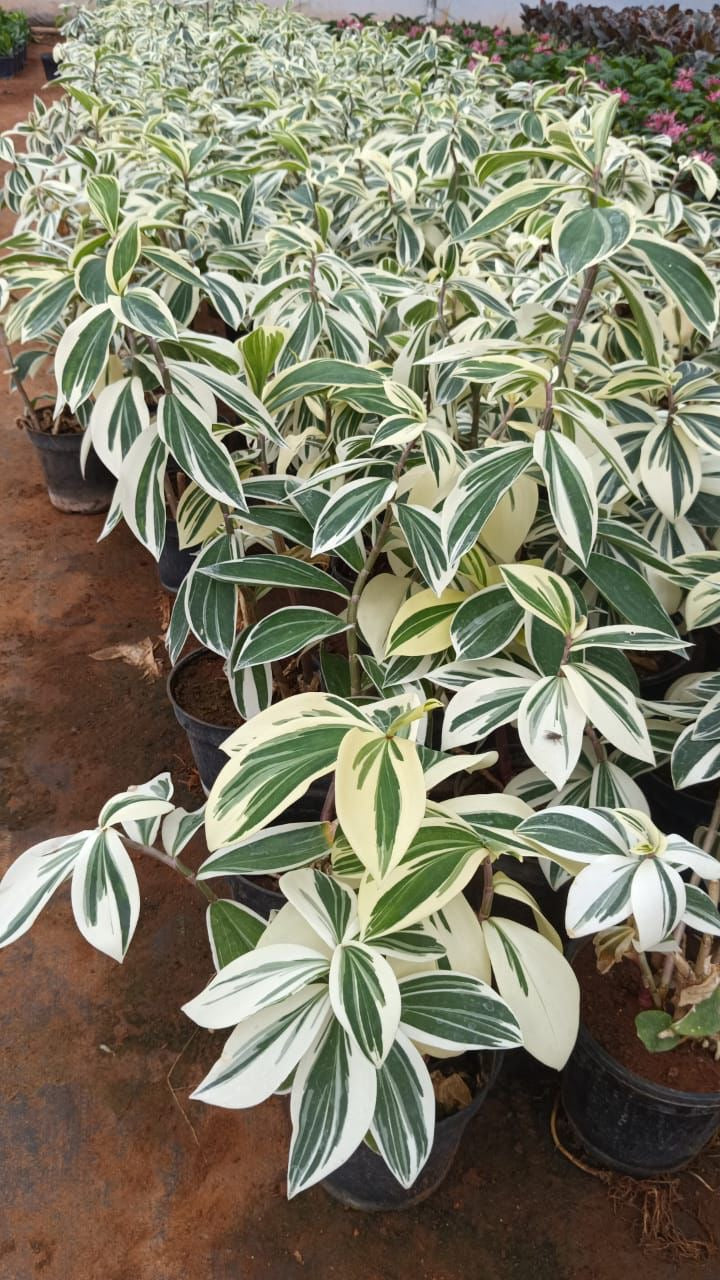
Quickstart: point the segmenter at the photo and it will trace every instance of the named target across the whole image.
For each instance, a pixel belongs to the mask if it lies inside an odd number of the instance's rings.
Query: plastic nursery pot
[[[490,1090],[497,1080],[504,1056],[502,1052],[482,1053],[482,1061],[488,1072],[486,1081],[466,1108],[437,1122],[433,1144],[429,1158],[416,1182],[408,1189],[403,1188],[396,1180],[381,1158],[363,1143],[344,1165],[324,1179],[321,1184],[332,1197],[351,1208],[363,1211],[396,1211],[406,1209],[423,1201],[436,1191],[448,1174],[468,1125],[481,1108]]]
[[[9,78],[15,75],[17,68],[15,54],[11,54],[0,57],[0,78]]]
[[[60,512],[78,514],[93,514],[108,511],[116,482],[115,478],[91,449],[86,461],[84,477],[81,469],[80,460],[82,433],[66,433],[55,435],[26,427],[27,434],[39,457],[43,470],[51,504]]]
[[[165,590],[173,594],[177,592],[193,563],[193,552],[188,549],[180,549],[178,527],[175,520],[168,518],[166,522],[165,540],[158,563],[158,572],[161,584]]]
[[[187,736],[204,791],[208,794],[221,770],[227,762],[228,757],[221,749],[221,745],[241,723],[239,715],[234,725],[219,725],[205,720],[185,709],[178,700],[178,686],[183,674],[207,657],[208,649],[196,649],[182,658],[172,669],[167,681],[167,693],[177,719]]]
[[[687,1092],[651,1082],[625,1068],[601,1046],[581,1022],[577,1043],[562,1076],[561,1094],[564,1110],[577,1137],[593,1159],[606,1168],[637,1177],[651,1177],[681,1169],[701,1151],[720,1125],[720,1092],[707,1093]],[[568,950],[569,959],[577,955],[580,944],[574,943]]]
[[[48,81],[55,79],[59,73],[59,68],[57,63],[51,53],[43,53],[41,56],[45,74]]]

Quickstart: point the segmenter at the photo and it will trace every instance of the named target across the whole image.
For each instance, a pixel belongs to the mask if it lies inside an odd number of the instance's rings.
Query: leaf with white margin
[[[558,789],[564,786],[577,764],[582,747],[586,717],[566,679],[562,675],[545,677],[532,685],[523,698],[518,710],[518,731],[521,743],[530,760],[547,775]]]
[[[534,458],[543,473],[553,518],[559,534],[565,543],[586,563],[597,534],[598,510],[595,481],[590,466],[578,447],[570,440],[555,431],[540,430],[535,437],[533,450]]]
[[[394,509],[396,518],[407,544],[414,562],[420,574],[429,587],[439,596],[449,584],[454,575],[453,566],[449,564],[441,534],[440,519],[435,513],[414,504],[406,503],[397,503]]]
[[[646,857],[641,860],[632,881],[631,892],[632,913],[635,919],[640,949],[647,951],[665,940],[673,931],[680,920],[686,908],[685,886],[678,872],[663,859],[652,857]]]
[[[122,826],[127,836],[141,844],[154,845],[164,816],[169,816],[165,810],[158,815],[136,819],[123,817]],[[169,772],[162,772],[137,789],[164,802],[170,801],[174,790],[172,778]],[[128,793],[132,794],[134,789],[130,788]]]
[[[460,772],[469,773],[490,768],[497,762],[498,752],[491,750],[482,753],[474,754],[451,754],[445,755],[440,752],[432,752],[432,760],[428,762],[427,751],[423,758],[424,784],[428,793],[444,781]]]
[[[0,948],[20,938],[32,925],[57,888],[70,876],[74,865],[91,832],[85,831],[68,837],[55,837],[33,846],[20,855],[10,866],[0,882]]]
[[[346,1162],[357,1148],[370,1128],[376,1104],[377,1082],[376,1070],[334,1018],[325,1030],[313,1051],[305,1054],[298,1064],[293,1083],[290,1103],[293,1131],[290,1149],[288,1176],[288,1199],[315,1184]]]
[[[219,848],[204,861],[198,870],[197,879],[204,880],[225,875],[274,875],[295,870],[328,857],[331,845],[331,827],[325,822],[273,824],[233,844]]]
[[[219,898],[209,904],[206,914],[206,924],[214,965],[216,973],[240,956],[248,953],[255,948],[266,928],[267,921],[252,910],[233,900]]]
[[[397,979],[388,961],[377,951],[360,942],[350,941],[336,947],[331,962],[329,985],[330,1000],[335,1016],[366,1057],[377,1067],[386,1060],[399,1026],[401,1001]]]
[[[501,566],[501,573],[506,584],[516,601],[526,610],[566,636],[572,634],[577,624],[577,615],[575,598],[571,589],[559,575],[533,564],[520,564],[509,566]]]
[[[358,626],[373,655],[378,662],[384,659],[388,633],[391,625],[409,589],[409,584],[405,579],[384,572],[370,578],[360,597],[357,618]]]
[[[203,825],[205,817],[205,805],[191,813],[180,807],[175,809],[164,818],[162,825],[162,840],[165,851],[172,857],[178,856],[197,832]]]
[[[599,858],[616,855],[626,855],[629,846],[621,826],[611,821],[609,815],[593,810],[571,805],[558,805],[524,819],[517,830],[519,835],[537,847],[540,852],[557,860],[583,864]]]
[[[583,868],[570,885],[566,909],[566,930],[571,937],[585,936],[625,921],[631,913],[631,890],[633,878],[638,866],[637,859],[617,854],[602,857]]]
[[[493,730],[515,719],[524,696],[538,678],[533,673],[528,671],[528,677],[489,677],[465,686],[458,691],[449,702],[443,722],[442,749],[446,751],[471,743],[484,741]]]
[[[462,557],[475,543],[482,529],[503,496],[532,463],[532,448],[523,443],[511,443],[499,447],[486,449],[462,474],[443,504],[441,520],[442,531],[449,563],[456,567]]]
[[[460,1052],[467,1050],[512,1048],[522,1044],[522,1036],[515,1016],[504,999],[487,984],[473,975],[442,970],[410,976],[400,982],[402,1004],[400,1028],[408,1037],[430,1048]]]
[[[378,731],[358,728],[350,730],[340,745],[335,774],[335,801],[337,815],[344,834],[362,863],[373,878],[380,880],[397,865],[412,841],[424,816],[426,791],[423,769],[415,742],[396,736],[389,737]]]
[[[562,953],[564,949],[560,936],[544,915],[535,897],[522,885],[503,872],[497,870],[493,875],[493,891],[496,896],[519,902],[528,907],[532,913],[536,930]]]
[[[392,622],[387,638],[386,655],[421,656],[441,652],[450,645],[452,620],[460,604],[467,599],[466,593],[447,587],[438,596],[432,588],[424,589],[409,597],[400,607]]]
[[[496,853],[508,852],[522,856],[535,856],[535,849],[517,834],[520,823],[531,816],[533,811],[522,799],[506,791],[505,793],[481,793],[456,796],[432,805],[432,810],[456,816],[473,829],[485,846]]]
[[[132,861],[117,832],[112,829],[90,832],[74,864],[71,893],[72,908],[79,930],[92,946],[119,962],[123,960],[135,930],[140,911],[140,896],[136,873]]]
[[[690,724],[678,737],[672,752],[671,767],[674,788],[679,789],[720,778],[720,742],[694,737],[694,725]]]
[[[135,536],[148,549],[155,559],[159,559],[165,541],[166,519],[166,503],[164,491],[164,480],[168,453],[165,445],[158,435],[155,425],[151,425],[140,433],[125,456],[119,473],[116,497],[124,519]]]
[[[278,1091],[326,1027],[331,1015],[326,985],[313,984],[280,1003],[264,1009],[248,1018],[235,1028],[226,1042],[220,1057],[190,1096],[194,1100],[231,1109],[248,1108],[257,1105]]]
[[[158,795],[152,784],[161,778],[163,782],[169,782],[169,774],[165,773],[147,784],[131,788],[110,798],[103,806],[98,817],[98,826],[104,827],[138,821],[144,819],[159,817],[169,813],[173,807],[168,795]]]
[[[144,397],[141,378],[135,377],[123,378],[104,387],[95,400],[92,410],[88,429],[93,447],[99,458],[114,475],[119,475],[123,460],[133,442],[150,424],[150,413]]]
[[[720,912],[710,896],[696,885],[686,884],[686,907],[683,916],[683,921],[690,927],[701,933],[705,933],[715,936],[720,936]]]
[[[443,909],[426,921],[425,926],[445,949],[451,970],[471,975],[490,985],[492,977],[491,965],[479,920],[465,895],[460,893],[444,905]]]
[[[660,856],[662,860],[682,868],[688,868],[706,880],[712,881],[720,878],[720,861],[711,854],[706,852],[693,843],[676,834],[667,835],[665,846]]]
[[[111,309],[106,304],[98,304],[81,313],[65,330],[56,348],[54,363],[55,381],[59,390],[55,411],[56,417],[66,402],[72,414],[91,393],[107,364],[109,343],[117,325],[117,321]]]
[[[304,868],[283,874],[279,882],[279,889],[324,942],[334,947],[355,937],[359,929],[356,897],[350,890],[327,874],[310,868]]]
[[[655,757],[644,717],[628,688],[603,669],[587,663],[581,666],[566,664],[562,669],[575,697],[590,721],[613,745],[634,758],[654,765]]]
[[[379,886],[375,881],[361,886],[359,904],[360,918],[364,926],[362,934],[363,940],[370,941],[379,936],[409,927],[431,916],[459,893],[472,878],[486,856],[486,851],[480,847],[478,838],[468,829],[465,848],[461,851],[449,840],[445,848],[439,839],[435,852],[414,862],[402,863]]]
[[[347,482],[332,496],[322,512],[315,528],[312,551],[314,556],[331,550],[346,542],[362,529],[372,518],[385,508],[396,492],[397,486],[394,481],[388,482],[371,478],[363,478]]]
[[[307,946],[277,943],[257,949],[240,957],[220,971],[200,994],[183,1006],[183,1011],[200,1026],[217,1029],[234,1025],[264,1008],[279,1003],[328,973],[328,960],[319,952]]]
[[[578,1031],[580,996],[578,982],[569,963],[552,944],[528,927],[504,918],[493,918],[483,923],[483,932],[490,956],[496,985],[518,1021],[525,1049],[543,1063],[558,1070],[564,1066],[573,1048]]]
[[[370,1132],[380,1154],[398,1182],[407,1189],[414,1184],[427,1160],[432,1148],[435,1124],[435,1096],[429,1072],[419,1052],[406,1037],[399,1032],[377,1076],[377,1098]]]

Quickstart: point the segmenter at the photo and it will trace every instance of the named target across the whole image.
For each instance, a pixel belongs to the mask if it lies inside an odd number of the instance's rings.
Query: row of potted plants
[[[4,11],[0,12],[0,78],[9,78],[21,71],[25,64],[30,36],[29,22],[26,14],[21,11]]]
[[[121,961],[138,924],[139,892],[131,853],[159,859],[205,897],[214,976],[185,1010],[201,1027],[233,1028],[222,1055],[193,1096],[212,1105],[248,1107],[279,1091],[290,1095],[289,1195],[319,1182],[354,1205],[389,1208],[429,1193],[445,1173],[460,1133],[497,1075],[503,1052],[520,1046],[563,1075],[565,1111],[588,1150],[604,1163],[637,1174],[673,1168],[696,1153],[720,1122],[719,865],[720,688],[715,627],[720,620],[718,302],[716,175],[702,160],[657,160],[640,137],[612,135],[618,101],[578,73],[564,84],[520,88],[486,59],[470,70],[457,48],[431,31],[413,43],[375,28],[336,35],[294,13],[226,1],[174,9],[113,0],[65,27],[62,99],[41,105],[1,142],[15,231],[3,244],[5,331],[33,439],[69,439],[86,466],[94,455],[112,477],[103,537],[124,520],[177,590],[167,639],[175,713],[189,728],[208,804],[193,814],[175,806],[167,774],[113,796],[89,830],[47,840],[18,857],[0,885],[0,944],[20,938],[66,880],[79,929],[93,946]],[[462,1076],[471,1104],[436,1126],[438,1081],[448,1069]],[[51,361],[58,390],[52,407],[32,397],[32,374]],[[183,858],[194,836],[208,847],[197,872]]]

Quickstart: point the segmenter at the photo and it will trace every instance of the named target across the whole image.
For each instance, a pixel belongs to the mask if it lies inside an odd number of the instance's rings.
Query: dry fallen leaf
[[[92,659],[100,661],[121,660],[132,666],[137,668],[145,679],[159,679],[162,673],[154,654],[153,641],[147,637],[141,641],[133,643],[120,643],[106,647],[94,652],[89,655]]]
[[[679,1007],[696,1004],[712,995],[720,983],[720,970],[715,965],[711,972],[702,982],[689,985],[682,990],[677,1003]]]
[[[435,1096],[438,1104],[445,1114],[451,1114],[464,1108],[472,1102],[472,1094],[468,1085],[461,1075],[457,1073],[445,1076],[441,1071],[433,1071],[431,1075]]]

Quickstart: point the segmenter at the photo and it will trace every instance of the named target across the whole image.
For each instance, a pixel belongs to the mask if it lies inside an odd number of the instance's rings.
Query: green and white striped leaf
[[[642,482],[650,497],[664,517],[673,522],[677,520],[689,510],[699,491],[702,477],[701,459],[696,445],[675,425],[659,425],[649,432],[643,445],[640,457],[640,474]]]
[[[66,402],[71,412],[75,412],[91,393],[107,364],[109,344],[118,322],[109,306],[100,304],[90,307],[68,326],[58,344],[54,360],[54,371],[58,392],[56,414]]]
[[[694,737],[694,725],[689,725],[678,737],[672,752],[671,768],[674,787],[679,789],[710,781],[720,777],[720,742]]]
[[[514,223],[527,216],[527,214],[553,200],[567,188],[557,183],[533,179],[516,183],[490,200],[480,216],[456,238],[460,243],[486,237],[510,223]]]
[[[677,634],[668,614],[656,596],[646,578],[636,569],[611,556],[592,551],[584,567],[586,575],[608,603],[624,618],[631,623],[663,632],[670,638]]]
[[[321,1180],[348,1160],[370,1129],[375,1108],[377,1087],[376,1070],[334,1018],[312,1052],[302,1058],[296,1071],[291,1094],[291,1115],[293,1128],[288,1171],[288,1198],[292,1197]]]
[[[625,209],[608,207],[600,208],[589,208],[563,211],[553,225],[552,240],[553,251],[567,274],[573,276],[614,255],[628,241],[634,230],[634,220]]]
[[[429,1072],[419,1052],[406,1037],[399,1032],[384,1062],[377,1072],[377,1098],[370,1132],[380,1154],[398,1182],[407,1189],[414,1184],[426,1162],[432,1148],[435,1123],[435,1101],[433,1087]]]
[[[220,504],[203,490],[197,483],[191,481],[181,495],[176,514],[179,545],[181,550],[197,547],[217,533],[223,526],[223,517]]]
[[[627,844],[621,828],[610,820],[610,816],[591,809],[569,806],[555,806],[522,821],[517,832],[546,855],[575,863],[591,862],[598,858],[604,858],[626,854]]]
[[[198,879],[203,880],[226,875],[277,875],[327,858],[330,852],[329,829],[325,822],[277,824],[233,844],[219,848],[204,861],[197,873]]]
[[[92,832],[84,831],[69,837],[55,837],[33,846],[20,855],[10,866],[0,882],[0,947],[6,946],[20,937],[30,928],[55,891],[71,874],[76,861]]]
[[[110,295],[108,303],[118,321],[133,330],[159,341],[176,339],[177,333],[175,321],[168,306],[150,289],[143,287],[135,287],[120,295]]]
[[[450,645],[452,619],[459,605],[467,598],[464,593],[451,588],[445,588],[439,597],[431,587],[416,593],[405,600],[395,615],[389,630],[386,643],[386,657],[397,656],[419,657],[440,652]]]
[[[584,565],[597,535],[598,509],[593,475],[588,463],[578,447],[571,441],[557,432],[542,430],[537,433],[534,442],[533,455],[543,474],[553,517],[560,536],[570,549],[576,552]]]
[[[243,633],[242,642],[238,644],[234,666],[235,671],[259,664],[272,662],[299,653],[320,640],[347,631],[349,623],[322,609],[307,606],[288,606],[275,612],[260,620]]]
[[[425,779],[418,751],[414,741],[356,727],[346,735],[339,749],[335,778],[335,800],[337,815],[344,834],[367,871],[375,880],[381,880],[395,867],[407,850],[419,827],[425,812]]]
[[[638,862],[619,853],[602,857],[583,868],[571,883],[566,908],[566,927],[570,936],[576,937],[589,935],[625,921],[631,913],[631,889]]]
[[[494,979],[501,995],[514,1014],[519,1024],[525,1049],[540,1061],[558,1071],[564,1066],[573,1048],[578,1031],[580,998],[577,980],[569,963],[550,942],[528,927],[504,918],[493,918],[483,923],[483,934],[491,959]]]
[[[459,1053],[468,1050],[512,1048],[522,1044],[522,1037],[516,1017],[502,998],[486,983],[473,975],[439,970],[405,978],[399,983],[402,1002],[401,1029],[411,1039],[430,1049],[448,1050]]]
[[[136,438],[150,426],[150,413],[145,401],[141,379],[137,376],[118,380],[105,387],[96,398],[90,417],[89,430],[93,447],[103,463],[116,476],[120,474],[123,461]]]
[[[237,605],[236,587],[231,583],[217,581],[202,573],[203,569],[215,563],[227,560],[232,553],[228,537],[223,533],[206,544],[198,555],[185,580],[185,608],[188,624],[200,642],[226,659],[231,652],[235,636]]]
[[[240,585],[275,586],[293,589],[304,589],[329,592],[347,599],[348,589],[319,567],[289,555],[274,554],[270,555],[253,555],[215,564],[202,571],[217,580],[233,582]]]
[[[180,807],[174,809],[171,813],[167,814],[162,823],[162,841],[165,851],[172,857],[179,856],[193,837],[203,827],[205,816],[205,805],[191,813]]]
[[[89,834],[74,864],[71,893],[72,908],[79,930],[90,944],[117,961],[122,962],[136,928],[140,907],[140,893],[134,866],[117,832],[111,829],[95,831]]]
[[[329,1023],[331,1015],[326,985],[312,984],[287,999],[249,1017],[232,1032],[223,1049],[221,1056],[190,1097],[209,1104],[232,1109],[240,1109],[255,1106],[278,1091]]]
[[[230,655],[224,667],[233,700],[239,716],[243,720],[249,720],[271,705],[274,693],[272,663],[266,663],[246,668],[235,670],[235,656],[243,638],[241,631],[236,637]]]
[[[157,415],[158,431],[183,471],[198,483],[204,490],[218,501],[243,510],[247,510],[237,470],[225,446],[214,436],[211,424],[203,420],[194,413],[184,399],[174,394],[166,394],[159,401]]]
[[[285,445],[285,440],[278,430],[273,418],[260,400],[239,377],[206,364],[168,362],[171,375],[176,379],[179,371],[194,378],[207,387],[218,400],[236,413],[242,423],[252,432],[256,432],[282,449]]]
[[[489,677],[472,683],[459,690],[449,702],[443,724],[442,749],[446,751],[475,742],[482,743],[493,730],[515,719],[524,696],[534,682],[534,675],[530,672],[527,679],[515,677]]]
[[[348,482],[332,496],[319,517],[315,528],[313,542],[313,556],[331,550],[350,540],[357,533],[379,512],[385,508],[396,492],[397,483],[373,479],[361,479]]]
[[[560,789],[565,785],[573,771],[580,756],[586,719],[585,712],[578,703],[566,679],[560,675],[544,677],[531,686],[525,694],[518,710],[518,732],[522,746],[533,763]]]
[[[718,299],[716,287],[699,259],[688,250],[676,243],[646,234],[636,234],[630,243],[630,248],[639,254],[655,276],[670,301],[679,305],[691,323],[706,337],[711,338],[717,325],[718,313]]]
[[[372,895],[366,891],[366,902],[361,888],[360,912],[365,921],[362,938],[368,942],[385,934],[408,928],[438,911],[466,886],[482,862],[485,852],[474,833],[468,829],[469,833],[464,835],[462,848],[458,848],[458,835],[453,831],[451,840],[443,842],[441,830],[436,831],[437,843],[432,851],[424,857],[411,860],[412,848],[406,858],[375,890]]]
[[[358,931],[357,901],[355,895],[345,886],[325,873],[313,869],[306,868],[287,873],[280,881],[280,889],[287,899],[313,930],[329,947],[333,948],[354,938]]]
[[[109,287],[117,294],[124,292],[136,266],[141,252],[141,233],[137,220],[129,219],[121,225],[106,260],[106,277]]]
[[[650,950],[669,937],[684,914],[686,907],[685,885],[679,873],[663,859],[648,857],[641,860],[632,880],[631,891],[631,909],[634,917],[640,948],[645,951]]]
[[[673,639],[666,633],[642,626],[622,625],[612,625],[585,632],[574,641],[571,648],[573,653],[590,649],[629,649],[648,652],[657,651],[682,653],[692,646],[691,642],[685,641],[678,637]]]
[[[490,657],[505,649],[515,636],[523,623],[524,611],[504,585],[496,585],[480,591],[462,604],[453,616],[451,628],[451,639],[458,659],[482,659]]]
[[[502,497],[528,468],[532,460],[532,449],[530,445],[512,443],[496,448],[488,449],[462,473],[458,482],[444,501],[441,520],[443,538],[446,547],[448,562],[456,568],[461,558],[476,542],[481,530]]]
[[[685,923],[699,932],[709,934],[713,936],[720,936],[720,912],[710,896],[703,890],[693,884],[685,884],[686,905],[683,917]]]
[[[217,972],[237,958],[254,950],[266,927],[267,921],[248,908],[232,900],[218,899],[209,904],[206,915],[206,922],[214,966]]]
[[[448,585],[453,576],[453,569],[449,562],[443,543],[439,517],[432,512],[421,507],[407,503],[398,503],[394,509],[398,523],[409,548],[413,561],[426,584],[439,596]]]
[[[223,968],[200,994],[183,1006],[183,1011],[200,1026],[212,1029],[219,1029],[237,1024],[268,1006],[277,1004],[326,975],[329,967],[327,959],[319,952],[305,946],[286,944],[275,944],[245,953]]]
[[[168,795],[159,795],[158,790],[154,790],[151,782],[145,786],[139,786],[113,796],[103,805],[98,818],[98,825],[103,828],[162,816],[172,811],[174,807]],[[169,781],[169,775],[165,774],[158,777]]]
[[[531,564],[501,566],[502,576],[511,594],[521,607],[566,636],[571,635],[576,627],[577,619],[575,598],[570,587],[559,575]]]
[[[356,941],[337,946],[332,957],[329,982],[330,1001],[336,1018],[369,1061],[378,1068],[386,1060],[398,1030],[401,1004],[398,982],[390,965],[377,950]]]
[[[575,697],[590,721],[612,744],[636,759],[653,764],[655,759],[645,720],[636,702],[627,688],[618,679],[596,666],[586,663],[582,667],[567,663],[563,669]]]
[[[120,190],[120,185],[117,178],[108,174],[94,174],[88,177],[86,188],[87,199],[93,211],[110,234],[114,234],[118,224],[121,199]]]
[[[154,426],[150,426],[137,436],[126,455],[119,474],[116,495],[124,519],[133,533],[155,558],[159,559],[165,540],[166,518],[166,506],[164,490],[164,480],[167,461],[167,451]]]

